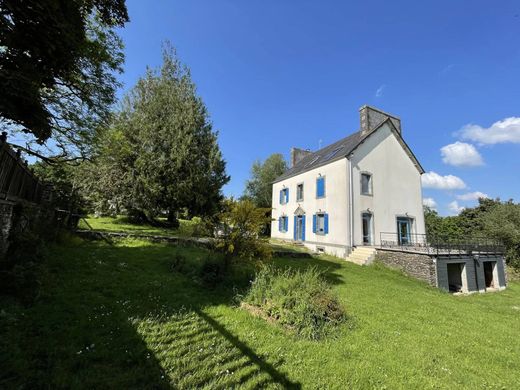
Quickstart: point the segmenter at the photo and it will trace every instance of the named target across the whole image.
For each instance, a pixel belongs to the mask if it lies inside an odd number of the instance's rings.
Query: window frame
[[[316,230],[315,234],[324,236],[325,234],[326,236],[325,229],[325,212],[320,212],[315,214],[316,216]],[[323,228],[321,232],[319,228],[320,224],[319,225],[320,218],[322,221],[322,226]]]
[[[373,196],[373,174],[369,172],[364,171],[360,173],[360,194],[366,196]],[[364,192],[363,189],[363,179],[364,175],[369,177],[368,186],[368,192]]]
[[[279,217],[281,220],[281,228],[279,231],[282,233],[287,233],[288,231],[288,216],[283,216],[283,215]]]
[[[297,202],[302,201],[304,201],[304,184],[305,183],[301,182],[296,185],[296,200]],[[301,197],[299,197],[299,188],[301,185]]]
[[[288,196],[289,192],[289,188],[287,187],[283,188],[280,191],[283,193],[282,200],[281,204],[284,205],[288,203],[289,203],[289,198]]]

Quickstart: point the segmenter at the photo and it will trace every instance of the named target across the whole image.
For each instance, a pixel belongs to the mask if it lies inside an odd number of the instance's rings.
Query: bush
[[[224,280],[228,274],[230,268],[228,259],[225,255],[218,253],[209,253],[204,259],[201,267],[199,272],[199,276],[204,284],[208,287],[214,288]]]
[[[216,249],[230,256],[241,258],[247,260],[261,260],[270,258],[272,254],[271,249],[265,240],[259,237],[266,223],[271,222],[267,212],[268,209],[256,207],[251,201],[246,200],[236,201],[230,200],[226,205],[227,210],[220,217],[221,226],[223,227],[223,233],[222,238],[216,243]]]
[[[263,268],[258,272],[243,302],[260,308],[264,314],[274,319],[284,326],[294,330],[301,337],[314,340],[321,339],[346,320],[346,313],[320,272],[314,267],[301,272],[288,270],[278,271],[269,266]]]

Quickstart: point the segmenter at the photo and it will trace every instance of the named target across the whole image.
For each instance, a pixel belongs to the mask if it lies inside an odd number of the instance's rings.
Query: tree
[[[254,203],[249,200],[245,200],[235,201],[231,199],[225,202],[224,206],[224,210],[220,215],[220,222],[224,228],[224,234],[222,238],[217,241],[216,247],[220,250],[227,256],[240,258],[246,260],[263,260],[271,257],[271,250],[269,246],[260,236],[261,233],[266,223],[270,223],[270,219],[268,209],[256,207]]]
[[[166,44],[163,53],[163,64],[159,70],[148,69],[145,75],[125,98],[121,110],[116,116],[112,126],[102,134],[99,144],[99,152],[92,167],[90,185],[101,201],[116,203],[137,215],[151,219],[166,210],[170,222],[176,223],[179,212],[186,211],[188,217],[214,215],[219,208],[222,197],[221,188],[230,180],[225,171],[225,164],[217,142],[218,133],[213,130],[206,107],[197,93],[188,68],[182,65],[171,45]]]
[[[506,259],[508,264],[520,270],[520,204],[516,204],[512,201],[500,202],[497,199],[484,213],[482,220],[483,233],[487,236],[500,240],[506,246]]]
[[[26,134],[27,146],[15,145],[20,149],[50,162],[87,157],[91,151],[90,147],[97,128],[108,123],[111,107],[115,100],[115,91],[118,85],[113,72],[122,72],[123,57],[121,41],[114,31],[114,27],[121,27],[129,20],[124,0],[0,0],[0,87],[2,91],[0,99],[0,113],[3,128]],[[49,139],[53,141],[50,146],[44,143]]]
[[[282,155],[280,154],[271,154],[264,162],[258,161],[254,161],[251,171],[251,179],[246,182],[245,197],[251,199],[254,204],[258,207],[271,208],[272,204],[272,184],[275,179],[287,170],[287,164]]]

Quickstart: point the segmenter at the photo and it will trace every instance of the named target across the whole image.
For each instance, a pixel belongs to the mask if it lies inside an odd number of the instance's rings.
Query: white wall
[[[362,245],[362,237],[361,214],[368,209],[373,213],[373,226],[375,245],[380,243],[380,232],[397,232],[396,220],[397,216],[408,216],[415,219],[412,228],[413,233],[424,234],[425,230],[422,198],[421,177],[420,173],[391,130],[389,126],[385,124],[355,150],[351,159],[353,172],[354,234],[354,245]],[[373,196],[361,195],[361,172],[368,172],[372,174]]]
[[[294,236],[294,213],[299,206],[305,211],[306,221],[305,244],[312,249],[327,243],[326,252],[344,257],[346,248],[349,244],[348,192],[347,187],[348,180],[347,159],[343,158],[324,166],[311,170],[277,183],[273,185],[272,238],[292,240]],[[326,236],[313,233],[312,228],[313,215],[319,211],[329,213],[329,232]],[[316,198],[316,180],[320,174],[325,177],[325,198]],[[278,218],[282,215],[287,215],[289,219],[288,232],[284,233],[278,231]],[[289,188],[289,202],[282,206],[279,201],[280,191],[284,186]],[[296,202],[296,189],[298,183],[304,183],[304,201]]]
[[[384,125],[355,150],[351,158],[353,178],[353,202],[354,246],[362,244],[362,235],[361,214],[368,209],[373,213],[374,244],[379,245],[380,232],[397,233],[396,216],[407,216],[414,218],[413,233],[425,233],[420,173],[388,126]],[[305,212],[306,220],[305,245],[314,250],[318,247],[324,247],[327,253],[342,257],[350,252],[349,179],[349,161],[345,158],[273,184],[272,238],[294,240],[294,214],[299,205]],[[318,235],[312,232],[312,216],[319,211],[329,213],[329,233],[325,235]],[[360,195],[361,172],[368,172],[372,174],[373,196]],[[316,199],[316,179],[320,174],[325,177],[326,196],[321,199]],[[284,233],[278,231],[278,218],[283,215],[289,216],[288,232]],[[284,186],[289,188],[289,202],[282,206],[279,201],[280,191]],[[304,199],[301,203],[296,201],[297,184],[304,182]]]

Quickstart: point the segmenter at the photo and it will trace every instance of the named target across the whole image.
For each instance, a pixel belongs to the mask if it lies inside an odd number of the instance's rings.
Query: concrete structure
[[[499,254],[469,254],[461,253],[457,255],[437,254],[427,254],[419,252],[408,252],[396,249],[378,248],[374,259],[390,267],[398,269],[410,276],[426,282],[431,285],[450,292],[457,292],[466,293],[496,291],[505,289],[507,284],[504,260],[503,256]]]
[[[393,232],[403,241],[409,240],[411,235],[425,233],[421,185],[421,174],[425,172],[403,139],[400,119],[373,107],[363,106],[360,110],[360,131],[315,152],[294,148],[291,153],[291,168],[273,182],[273,211],[272,238],[299,242],[312,250],[325,252],[340,257],[348,257],[355,247],[380,245],[380,232]],[[360,252],[357,256],[362,263],[362,254],[373,258],[373,252]]]

